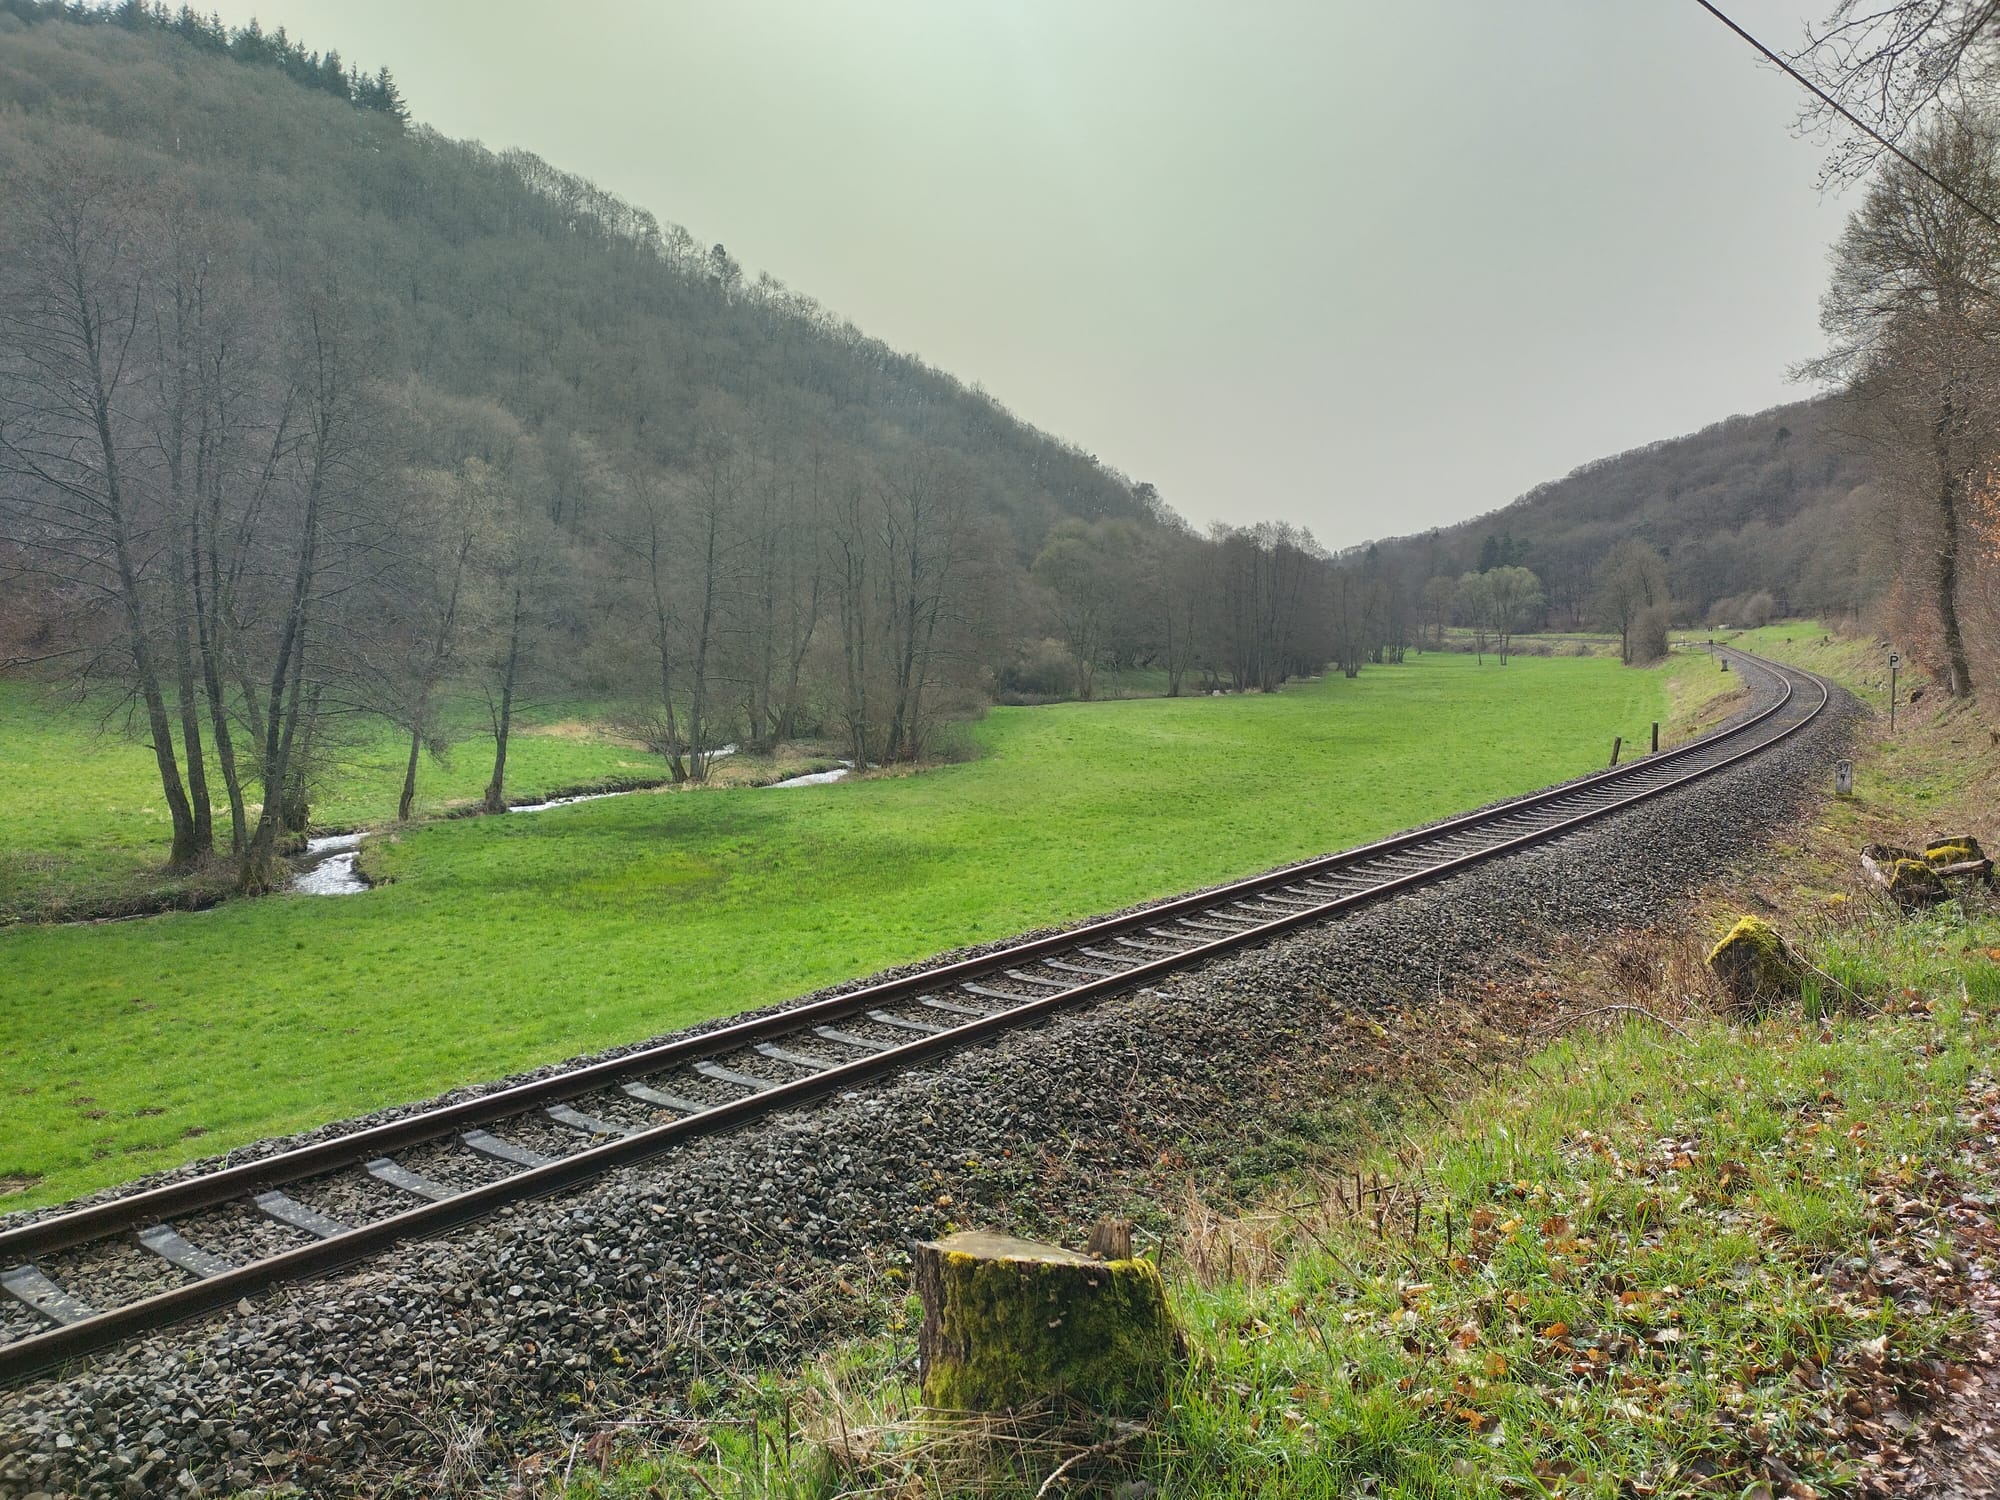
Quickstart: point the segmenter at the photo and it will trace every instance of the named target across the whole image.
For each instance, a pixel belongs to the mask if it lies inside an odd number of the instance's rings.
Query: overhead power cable
[[[1842,118],[1991,226],[2000,230],[2000,218],[1940,177],[1850,110],[1836,98],[1810,79],[1781,55],[1763,43],[1709,0],[1694,0],[1697,4]]]

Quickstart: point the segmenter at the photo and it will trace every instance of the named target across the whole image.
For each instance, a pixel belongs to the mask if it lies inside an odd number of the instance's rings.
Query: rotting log
[[[1765,921],[1753,916],[1742,916],[1709,953],[1707,961],[1735,1011],[1754,1017],[1763,1015],[1774,1005],[1801,997],[1804,973],[1802,965],[1780,934]]]
[[[1986,856],[1977,839],[1970,835],[1946,835],[1929,841],[1924,847],[1923,857],[1942,879],[1963,878],[1976,881],[1990,882],[1994,866],[1991,858]]]
[[[1881,844],[1870,844],[1863,847],[1859,856],[1863,874],[1870,884],[1908,911],[1946,900],[1949,894],[1938,871],[1922,852]]]
[[[924,1402],[935,1409],[962,1411],[1016,1411],[1068,1402],[1105,1414],[1142,1412],[1166,1396],[1174,1369],[1185,1356],[1185,1341],[1167,1305],[1164,1283],[1152,1262],[1130,1258],[1102,1261],[1058,1247],[992,1233],[968,1232],[914,1245],[914,1279],[923,1307],[918,1350]]]

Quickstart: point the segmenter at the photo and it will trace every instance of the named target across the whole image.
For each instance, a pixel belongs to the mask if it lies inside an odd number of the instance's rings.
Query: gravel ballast
[[[1828,714],[1775,750],[1558,841],[1244,951],[801,1111],[780,1115],[433,1241],[403,1247],[350,1274],[271,1290],[249,1303],[101,1356],[61,1378],[0,1395],[0,1494],[197,1495],[285,1481],[315,1493],[377,1492],[396,1475],[429,1493],[503,1474],[519,1452],[643,1404],[667,1406],[698,1360],[784,1357],[850,1325],[840,1276],[895,1257],[906,1238],[969,1223],[1049,1234],[1126,1203],[1132,1178],[1167,1161],[1216,1162],[1309,1106],[1286,1087],[1304,1072],[1338,1067],[1358,1020],[1421,1010],[1441,988],[1469,996],[1473,978],[1508,972],[1558,934],[1647,926],[1793,818],[1845,747],[1855,705],[1838,692]],[[241,1161],[409,1112],[394,1111],[230,1154]]]

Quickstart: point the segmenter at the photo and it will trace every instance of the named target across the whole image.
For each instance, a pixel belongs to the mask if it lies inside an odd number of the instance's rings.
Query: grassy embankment
[[[8,1100],[0,1173],[33,1180],[4,1206],[49,1202],[234,1144],[652,1034],[942,950],[1091,914],[1365,839],[1601,765],[1615,732],[1634,744],[1665,701],[1661,679],[1603,660],[1521,660],[1503,669],[1430,655],[1408,665],[1299,685],[1277,695],[997,710],[972,730],[983,758],[929,772],[801,790],[638,795],[528,816],[435,823],[403,834],[366,858],[385,886],[348,898],[274,897],[193,913],[82,928],[0,929],[0,1097]]]
[[[1189,1202],[1163,1239],[1163,1264],[1193,1352],[1168,1408],[1138,1428],[1082,1417],[1060,1426],[957,1427],[921,1410],[909,1379],[915,1312],[890,1286],[878,1297],[879,1335],[840,1346],[801,1373],[751,1372],[706,1383],[672,1449],[635,1449],[550,1491],[570,1496],[809,1497],[1081,1494],[1208,1500],[1242,1496],[1810,1495],[1846,1493],[1899,1467],[1905,1434],[1974,1400],[1950,1357],[1974,1346],[1975,1263],[2000,1270],[2000,1159],[1990,1143],[2000,1124],[2000,908],[1989,895],[1912,919],[1868,901],[1850,873],[1857,840],[1996,829],[1987,721],[1928,702],[1894,742],[1864,730],[1859,797],[1823,806],[1776,861],[1703,902],[1689,936],[1656,945],[1649,961],[1542,974],[1589,1023],[1445,1101],[1430,1101],[1345,1158],[1279,1183],[1248,1211]],[[1713,1013],[1698,960],[1706,932],[1747,900],[1764,900],[1815,968],[1803,1004],[1751,1023]],[[1872,689],[1880,650],[1779,629],[1740,642]]]

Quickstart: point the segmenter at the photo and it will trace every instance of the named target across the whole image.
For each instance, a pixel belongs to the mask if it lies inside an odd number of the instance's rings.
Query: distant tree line
[[[107,0],[103,3],[87,3],[83,0],[0,0],[0,15],[9,15],[26,24],[52,20],[81,24],[101,24],[135,32],[149,30],[172,36],[205,53],[228,57],[245,64],[275,69],[300,85],[402,123],[408,119],[408,109],[387,67],[370,74],[344,63],[336,51],[317,52],[290,38],[283,27],[266,34],[256,19],[232,29],[216,14],[202,15],[186,4],[172,9],[161,0]]]
[[[1664,639],[1665,626],[1746,625],[1786,613],[1853,618],[1886,591],[1893,551],[1872,520],[1878,509],[1877,480],[1843,435],[1852,424],[1853,406],[1844,396],[1726,420],[1698,433],[1601,459],[1535,489],[1501,511],[1380,545],[1417,577],[1454,579],[1508,565],[1533,571],[1543,592],[1542,623],[1551,629],[1616,631],[1629,647],[1635,600],[1661,616],[1644,633],[1650,641]],[[1634,547],[1651,557],[1637,591],[1629,584]]]

